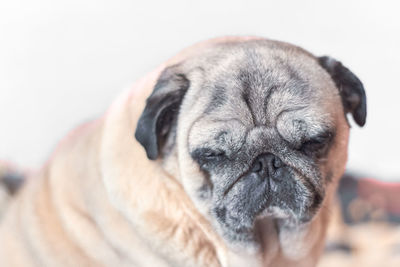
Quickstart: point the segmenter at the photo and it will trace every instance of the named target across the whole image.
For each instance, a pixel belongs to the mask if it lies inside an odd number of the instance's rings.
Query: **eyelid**
[[[191,154],[192,158],[195,160],[200,163],[204,163],[206,161],[212,160],[219,159],[225,156],[225,152],[221,150],[216,150],[208,148],[196,148]]]
[[[312,141],[321,143],[329,141],[333,138],[334,135],[332,131],[326,131],[310,138],[309,140]]]
[[[218,158],[224,156],[224,153],[222,152],[212,151],[210,151],[204,154],[204,156],[205,158],[212,159]]]
[[[327,148],[332,141],[334,137],[334,132],[332,131],[326,131],[311,137],[303,141],[298,150],[306,154],[310,154],[321,152],[321,150],[327,151],[325,149]]]

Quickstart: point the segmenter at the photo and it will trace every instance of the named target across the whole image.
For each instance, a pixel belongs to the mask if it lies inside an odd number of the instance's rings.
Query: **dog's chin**
[[[314,212],[310,211],[307,211],[302,214],[297,214],[292,211],[292,210],[274,206],[275,207],[270,207],[266,208],[263,212],[258,215],[257,220],[261,220],[266,218],[278,222],[287,226],[294,226],[303,224],[307,223],[312,220],[314,216]]]
[[[270,227],[278,232],[281,227],[288,228],[295,228],[307,224],[315,217],[316,211],[315,209],[304,207],[303,211],[300,215],[284,205],[283,207],[275,206],[269,206],[255,216],[254,217],[253,225],[228,225],[216,219],[217,227],[233,249],[245,249],[249,252],[256,252],[260,247],[261,242],[260,237],[260,232],[265,231],[261,228],[266,226],[265,222],[271,223]]]

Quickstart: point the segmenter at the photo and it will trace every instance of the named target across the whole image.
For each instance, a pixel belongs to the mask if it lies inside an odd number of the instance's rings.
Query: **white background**
[[[171,1],[73,0],[65,1],[43,0],[1,0],[0,5],[0,159],[12,161],[22,166],[35,168],[41,165],[61,138],[78,124],[101,114],[121,90],[181,49],[198,41],[221,35],[257,35],[287,41],[301,46],[318,55],[328,54],[340,60],[360,77],[366,88],[368,100],[367,127],[360,129],[354,125],[351,136],[349,169],[369,176],[386,180],[400,179],[400,90],[399,86],[400,70],[400,21],[398,1],[337,0],[333,1],[219,1],[215,0],[189,1]]]

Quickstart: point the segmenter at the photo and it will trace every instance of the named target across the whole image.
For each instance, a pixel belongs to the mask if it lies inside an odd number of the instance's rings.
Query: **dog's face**
[[[166,69],[161,75],[139,121],[136,131],[136,138],[145,148],[150,160],[160,159],[165,168],[175,170],[173,174],[183,185],[186,191],[198,208],[230,244],[256,242],[255,226],[257,219],[268,216],[287,225],[297,225],[309,222],[319,209],[332,180],[342,175],[347,155],[348,125],[345,114],[352,113],[354,119],[360,126],[365,123],[366,112],[365,93],[359,79],[339,62],[327,57],[318,58],[299,48],[288,44],[266,40],[259,40],[215,45],[180,63]]]

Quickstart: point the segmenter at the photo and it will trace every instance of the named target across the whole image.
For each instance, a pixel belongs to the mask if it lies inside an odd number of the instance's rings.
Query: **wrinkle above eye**
[[[307,132],[307,126],[306,122],[302,119],[297,118],[290,120],[286,120],[282,118],[281,121],[278,117],[276,124],[276,128],[279,135],[282,139],[289,143],[292,147],[297,148],[299,148],[306,138]]]
[[[278,120],[276,126],[277,131],[280,137],[291,147],[296,150],[302,150],[305,146],[309,144],[318,145],[329,144],[333,138],[335,131],[330,127],[328,123],[321,122],[317,123],[308,122],[304,119],[298,118],[293,118],[292,120],[286,119]]]

